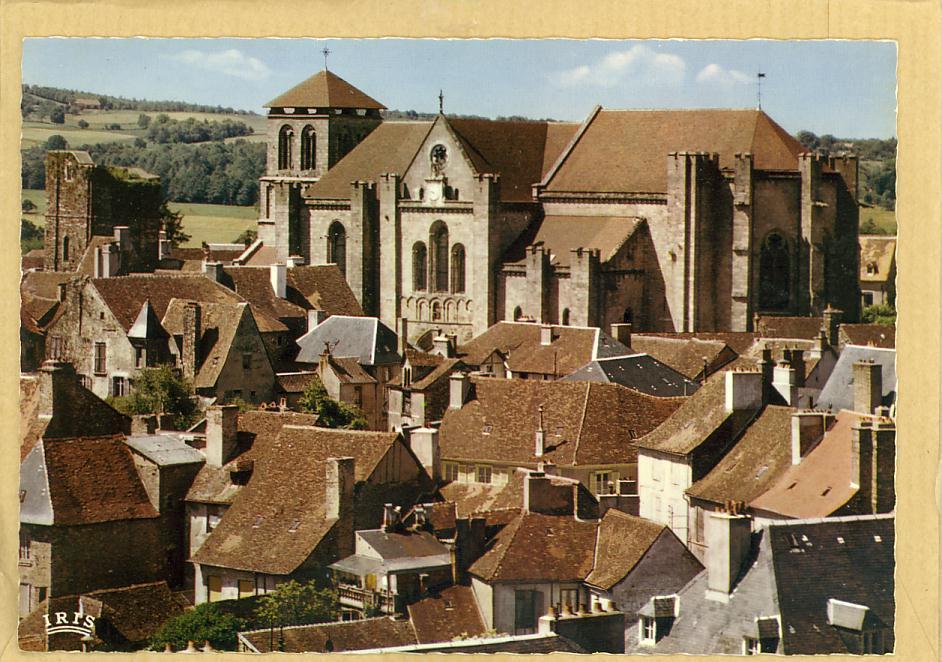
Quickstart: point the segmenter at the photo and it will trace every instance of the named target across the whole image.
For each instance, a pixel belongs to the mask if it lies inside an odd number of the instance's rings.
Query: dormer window
[[[866,265],[867,274],[870,275],[874,275],[878,273],[878,269],[876,264],[872,262],[871,262]]]

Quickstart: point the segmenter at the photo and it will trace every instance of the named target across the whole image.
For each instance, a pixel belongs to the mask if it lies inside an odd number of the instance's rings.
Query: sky
[[[392,109],[437,112],[439,91],[443,91],[445,112],[490,117],[515,115],[581,122],[596,104],[608,108],[754,108],[757,104],[757,73],[761,71],[761,108],[792,134],[802,129],[843,138],[888,138],[896,135],[896,43],[875,41],[511,40],[319,39],[142,39],[32,38],[23,41],[23,82],[140,99],[186,101],[262,112],[264,104],[324,67],[323,48],[330,49],[326,65],[334,73]]]

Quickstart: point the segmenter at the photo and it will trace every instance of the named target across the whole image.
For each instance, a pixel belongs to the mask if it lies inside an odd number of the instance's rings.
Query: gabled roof
[[[44,439],[33,448],[21,465],[20,487],[21,499],[20,522],[45,525],[80,525],[114,521],[155,518],[159,516],[151,503],[137,470],[129,448],[125,445],[122,434],[112,436],[49,440]]]
[[[354,457],[357,482],[367,480],[380,462],[399,438],[395,433],[365,432],[285,425],[275,440],[256,439],[253,449],[254,469],[248,484],[242,489],[215,529],[193,556],[194,561],[204,565],[219,566],[276,575],[287,575],[296,570],[311,554],[338,520],[326,518],[326,477],[327,459],[334,457]]]
[[[556,516],[533,513],[523,513],[501,530],[495,537],[491,546],[469,569],[469,573],[487,582],[572,581],[582,581],[592,569],[595,548],[597,521],[581,521],[572,516]]]
[[[894,273],[893,268],[895,264],[896,236],[859,235],[860,251],[860,268],[859,277],[861,282],[874,283],[886,282]]]
[[[325,343],[329,345],[332,356],[356,358],[362,366],[384,365],[394,363],[399,363],[401,359],[397,351],[398,339],[397,335],[376,317],[356,317],[341,315],[333,315],[297,340],[300,351],[295,361],[303,363],[317,363],[321,354],[325,348]]]
[[[531,224],[506,252],[502,259],[506,263],[520,263],[525,260],[527,247],[532,245],[544,247],[550,253],[550,263],[554,266],[570,266],[572,257],[570,252],[579,248],[600,251],[600,264],[605,265],[634,234],[644,221],[639,218],[619,216],[595,216],[547,215],[535,223]]]
[[[335,375],[340,383],[351,384],[367,384],[376,383],[376,379],[366,372],[355,357],[338,357],[330,356],[327,360]]]
[[[459,638],[480,637],[485,634],[486,627],[477,604],[476,598],[471,587],[464,585],[453,585],[407,606],[409,619],[413,626],[419,644],[449,641]]]
[[[882,366],[882,392],[884,405],[895,403],[897,383],[895,364],[896,354],[894,349],[886,349],[875,347],[862,347],[854,345],[846,345],[842,351],[821,393],[816,406],[837,411],[844,409],[853,410],[854,404],[853,381],[853,364],[862,360],[872,360]]]
[[[508,482],[502,485],[454,481],[440,487],[439,491],[446,502],[454,505],[454,515],[460,519],[472,516],[481,516],[499,511],[518,513],[523,502],[524,484],[527,473],[521,469],[511,472]]]
[[[630,354],[622,357],[604,358],[591,362],[562,379],[561,381],[590,381],[617,384],[650,395],[660,397],[678,397],[691,395],[697,391],[700,385],[663,363],[646,354]]]
[[[839,333],[842,345],[873,346],[886,349],[894,349],[896,327],[892,325],[876,324],[841,324]]]
[[[553,462],[560,466],[633,463],[638,455],[632,441],[646,434],[671,415],[682,402],[682,398],[654,398],[617,385],[587,382],[570,382],[473,377],[475,397],[458,410],[448,410],[440,427],[441,458],[528,465],[543,461]],[[539,423],[538,408],[543,406],[543,425],[545,433],[545,452],[541,459],[535,456],[535,436]]]
[[[602,193],[630,192],[663,193],[667,191],[667,157],[671,152],[718,152],[721,168],[733,168],[735,153],[753,153],[755,169],[797,171],[798,155],[805,151],[802,145],[760,110],[699,110],[601,110],[591,120],[546,187],[547,192],[579,192]]]
[[[709,375],[736,358],[736,352],[729,347],[724,340],[705,339],[689,336],[642,334],[632,334],[631,343],[635,352],[644,353],[669,366],[688,378],[693,380],[702,378],[705,366]]]
[[[599,524],[593,569],[585,579],[587,584],[606,590],[610,589],[628,575],[640,561],[667,527],[647,520],[624,513],[613,508],[606,511]]]
[[[814,340],[818,338],[824,322],[822,317],[783,316],[771,315],[759,315],[757,321],[757,330],[760,336],[766,338],[793,339]]]
[[[386,109],[384,106],[335,74],[326,69],[318,72],[264,105],[267,108],[298,107],[325,108],[335,108]]]
[[[138,315],[127,334],[128,338],[143,339],[159,339],[168,337],[166,330],[161,326],[160,322],[149,301],[145,300]]]

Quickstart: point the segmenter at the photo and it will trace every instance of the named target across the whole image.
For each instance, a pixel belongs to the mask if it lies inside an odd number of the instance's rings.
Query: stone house
[[[261,188],[259,239],[275,263],[297,254],[309,264],[337,263],[365,311],[395,328],[405,318],[415,337],[434,327],[466,341],[500,320],[531,319],[539,323],[606,326],[614,322],[633,322],[639,330],[672,331],[749,330],[754,311],[813,314],[833,302],[855,320],[860,301],[857,277],[857,158],[811,155],[761,110],[685,110],[651,111],[594,109],[582,123],[462,119],[441,114],[429,122],[384,122],[378,113],[382,105],[326,70],[269,103],[269,160]]]
[[[456,372],[468,369],[461,359],[426,353],[406,348],[399,376],[387,384],[387,423],[390,431],[400,431],[409,427],[427,427],[442,418],[448,407],[450,395],[450,376]]]
[[[896,236],[866,235],[859,235],[860,247],[859,284],[861,295],[861,306],[887,305],[895,308],[896,290],[896,262],[895,258],[896,248]]]
[[[429,488],[427,473],[398,434],[336,430],[303,425],[283,425],[276,437],[257,437],[253,445],[251,475],[192,557],[195,573],[195,603],[223,600],[267,593],[285,579],[326,581],[328,564],[354,553],[354,530],[374,528],[380,524],[385,503],[409,506],[418,495]]]

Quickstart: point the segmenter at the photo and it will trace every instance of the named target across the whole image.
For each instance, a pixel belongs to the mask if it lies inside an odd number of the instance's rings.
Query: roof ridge
[[[573,465],[578,465],[578,454],[582,435],[585,425],[589,400],[589,396],[593,382],[586,382],[586,388],[582,406],[582,413],[580,421],[573,451]]]

